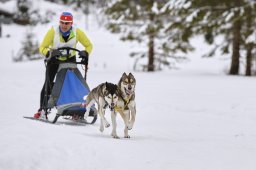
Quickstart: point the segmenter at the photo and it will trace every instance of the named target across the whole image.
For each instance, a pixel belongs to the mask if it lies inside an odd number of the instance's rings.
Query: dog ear
[[[109,87],[109,83],[107,82],[105,82],[106,89],[107,88]]]
[[[133,84],[134,82],[136,85],[136,80],[133,74],[131,73],[129,73],[128,77],[132,78],[134,80]]]
[[[126,77],[127,76],[125,72],[122,74],[122,77]]]
[[[132,73],[128,73],[130,74],[127,76],[131,77],[134,77]]]
[[[103,95],[105,91],[106,91],[107,87],[107,82],[103,83],[102,82],[102,86],[101,89]]]

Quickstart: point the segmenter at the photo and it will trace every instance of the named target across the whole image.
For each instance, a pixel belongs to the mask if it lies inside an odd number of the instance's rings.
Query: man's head
[[[72,26],[73,22],[73,17],[71,13],[67,12],[63,12],[60,17],[60,27],[61,31],[65,33],[65,32],[69,31]]]

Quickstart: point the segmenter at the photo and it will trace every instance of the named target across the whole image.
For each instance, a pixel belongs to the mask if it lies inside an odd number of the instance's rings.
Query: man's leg
[[[40,98],[40,107],[38,111],[41,111],[44,106],[45,108],[45,103],[43,103],[46,102],[47,103],[49,99],[49,95],[51,94],[51,90],[53,87],[54,82],[53,84],[53,82],[55,77],[58,70],[58,66],[60,65],[56,64],[53,64],[49,63],[47,67],[48,71],[48,82],[45,82],[42,88]],[[45,87],[47,83],[47,94],[45,94]],[[45,101],[44,100],[45,95],[47,95],[47,100]]]

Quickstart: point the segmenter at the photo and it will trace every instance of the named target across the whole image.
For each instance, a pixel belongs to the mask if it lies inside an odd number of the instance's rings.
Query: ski
[[[47,123],[54,124],[48,120],[43,119],[39,119],[32,117],[27,116],[23,116],[23,118],[33,120],[42,122]]]
[[[87,122],[87,121],[83,119],[79,119],[75,120],[75,119],[66,118],[64,117],[63,119],[76,123],[87,124],[91,124]]]
[[[72,125],[76,125],[74,124],[78,125],[82,125],[91,124],[89,123],[85,120],[74,120],[66,118],[62,118],[69,121],[67,122],[60,122],[62,123],[58,122],[57,124],[61,124]],[[25,116],[23,116],[23,118],[31,120],[33,120],[37,121],[51,124],[55,124],[56,126],[56,123],[54,123],[51,121],[43,119],[37,119],[33,117]]]

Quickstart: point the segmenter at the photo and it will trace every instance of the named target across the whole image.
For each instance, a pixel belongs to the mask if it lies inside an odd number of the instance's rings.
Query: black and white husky
[[[96,87],[91,91],[90,92],[86,98],[85,107],[86,105],[86,112],[84,116],[85,120],[89,115],[89,113],[91,106],[95,103],[97,103],[98,107],[98,113],[100,117],[101,121],[100,130],[102,132],[104,131],[104,127],[109,127],[110,125],[106,119],[105,116],[105,111],[107,107],[109,107],[111,111],[112,112],[113,112],[118,100],[118,94],[117,85],[110,83],[106,82],[101,84]]]
[[[124,135],[125,138],[130,138],[130,136],[128,134],[128,130],[131,130],[133,127],[135,121],[136,113],[135,93],[136,80],[132,73],[129,73],[128,75],[125,73],[124,72],[121,78],[118,83],[118,100],[114,112],[119,112],[125,124]],[[116,114],[112,112],[111,116],[113,128],[112,131],[112,135],[114,138],[118,138],[116,131]]]

